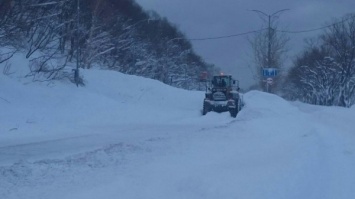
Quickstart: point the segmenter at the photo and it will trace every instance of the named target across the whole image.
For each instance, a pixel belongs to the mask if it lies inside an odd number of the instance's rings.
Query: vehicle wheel
[[[241,100],[242,99],[238,99],[238,101],[236,105],[238,112],[242,109],[243,104]]]
[[[231,109],[229,110],[231,117],[236,118],[236,117],[238,113],[238,109],[236,108]]]
[[[229,110],[231,117],[236,118],[237,115],[240,109],[239,104],[240,104],[239,101],[236,101],[235,108],[229,109]]]
[[[202,115],[206,115],[209,111],[209,105],[205,102],[204,101],[203,106]]]

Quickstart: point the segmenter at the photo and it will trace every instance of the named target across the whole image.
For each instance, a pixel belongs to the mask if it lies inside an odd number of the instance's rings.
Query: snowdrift
[[[209,113],[205,116],[200,115],[204,93],[177,89],[153,80],[114,72],[94,69],[81,71],[87,86],[77,88],[74,84],[62,82],[42,83],[20,78],[15,74],[8,76],[0,74],[0,198],[14,199],[29,198],[43,199],[84,198],[199,198],[203,199],[228,198],[286,198],[293,199],[304,198],[325,199],[342,198],[346,199],[355,197],[354,185],[355,181],[355,137],[354,108],[326,107],[308,105],[297,102],[289,102],[275,95],[254,91],[244,94],[245,105],[236,118],[231,118],[228,113]]]

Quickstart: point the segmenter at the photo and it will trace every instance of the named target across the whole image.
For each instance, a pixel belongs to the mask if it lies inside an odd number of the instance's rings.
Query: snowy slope
[[[231,118],[228,113],[209,113],[202,117],[200,113],[204,92],[189,91],[173,88],[156,81],[134,76],[130,76],[110,71],[90,70],[82,71],[86,81],[86,87],[77,88],[71,84],[57,82],[48,86],[44,83],[25,83],[13,77],[0,75],[0,198],[72,199],[91,198],[153,198],[204,198],[273,198],[323,198],[355,198],[355,172],[355,125],[353,121],[355,114],[355,106],[350,109],[313,106],[295,102],[288,102],[274,95],[253,91],[243,95],[246,105],[236,118]]]

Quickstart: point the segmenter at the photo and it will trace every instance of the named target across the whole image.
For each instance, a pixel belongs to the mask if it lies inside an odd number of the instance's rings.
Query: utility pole
[[[268,68],[271,67],[272,62],[271,61],[272,57],[271,59],[271,28],[272,30],[271,26],[271,22],[272,18],[273,17],[280,13],[291,9],[281,9],[283,10],[279,10],[271,14],[267,14],[259,10],[250,10],[256,12],[265,16],[268,17],[268,66],[267,66]]]
[[[261,14],[267,17],[268,21],[268,41],[267,58],[267,66],[262,66],[263,71],[265,67],[267,68],[271,68],[275,67],[272,65],[274,64],[272,58],[271,53],[272,31],[271,22],[273,18],[274,17],[282,12],[289,10],[290,9],[281,9],[283,10],[279,10],[271,14],[267,14],[262,11],[258,10],[250,10],[259,14]],[[270,87],[272,85],[268,83],[270,82],[266,80],[262,80],[266,83],[266,92],[270,92]]]
[[[80,24],[79,20],[80,10],[80,0],[77,0],[77,25],[76,36],[77,44],[76,48],[77,54],[77,60],[75,72],[74,77],[75,82],[78,88],[79,82],[79,76],[80,60],[79,62],[80,56],[79,49],[80,41],[79,28]]]

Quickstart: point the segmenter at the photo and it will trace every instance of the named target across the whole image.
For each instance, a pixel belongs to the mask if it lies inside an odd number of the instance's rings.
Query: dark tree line
[[[289,72],[284,91],[285,97],[292,100],[298,100],[312,104],[333,106],[334,105],[338,106],[349,107],[355,103],[355,16],[353,13],[342,18],[341,22],[335,23],[324,31],[316,40],[309,40],[307,48],[304,51],[295,61],[294,65]]]
[[[153,12],[146,12],[133,0],[80,0],[80,10],[78,16],[77,7],[77,0],[0,0],[0,47],[12,47],[13,51],[1,53],[0,62],[10,58],[12,54],[18,51],[25,52],[26,56],[30,61],[31,76],[35,78],[57,79],[65,76],[72,77],[71,70],[78,58],[80,68],[88,68],[97,67],[115,70],[125,73],[148,77],[183,88],[197,88],[198,75],[204,71],[213,71],[215,67],[204,62],[202,58],[195,53],[190,42],[186,39],[185,35],[165,19]]]

